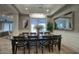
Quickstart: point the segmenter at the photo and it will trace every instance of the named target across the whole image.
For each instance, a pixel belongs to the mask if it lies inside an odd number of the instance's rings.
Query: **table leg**
[[[28,42],[28,54],[30,54],[30,42]]]
[[[12,42],[12,53],[15,54],[15,44],[13,43],[15,43],[13,39]]]
[[[60,54],[61,46],[61,38],[58,43],[58,48]]]

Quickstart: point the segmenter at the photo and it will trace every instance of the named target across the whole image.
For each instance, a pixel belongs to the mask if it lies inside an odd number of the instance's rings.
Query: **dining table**
[[[21,40],[18,40],[20,41],[24,41],[28,43],[28,53],[30,53],[30,46],[31,48],[30,44],[32,44],[29,42],[36,42],[35,45],[36,53],[38,53],[38,48],[40,45],[42,54],[44,50],[43,51],[44,45],[47,41],[48,43],[48,49],[49,53],[52,48],[52,52],[53,50],[54,40],[53,35],[40,35],[42,36],[37,36],[37,39],[32,38],[34,39],[29,39],[28,36],[24,36],[25,39]],[[16,43],[17,42],[19,41],[14,39],[14,38],[11,40],[12,44],[12,53],[15,54],[16,53],[15,49]],[[61,37],[59,37],[58,40],[59,40],[57,44],[58,44],[57,47],[58,45],[58,49],[60,53],[61,45]],[[30,34],[29,36],[31,36]],[[34,36],[34,35],[33,34],[33,36]],[[47,38],[48,37],[50,38]],[[51,47],[51,48],[50,49],[50,47]]]

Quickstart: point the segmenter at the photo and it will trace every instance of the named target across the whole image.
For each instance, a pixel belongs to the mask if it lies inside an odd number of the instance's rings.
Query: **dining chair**
[[[50,36],[44,35],[43,34],[42,39],[40,42],[42,54],[43,53],[43,49],[44,47],[48,48],[49,53],[50,51]]]
[[[38,36],[29,35],[28,38],[28,53],[30,53],[31,46],[32,48],[34,46],[36,51],[34,52],[37,53],[38,53],[37,42]]]
[[[58,49],[60,53],[61,45],[61,39],[62,39],[61,35],[54,35],[52,36],[51,37],[53,43],[51,44],[56,47],[57,45],[58,47]]]
[[[27,42],[25,41],[25,37],[23,36],[14,36],[13,38],[15,42],[15,53],[17,53],[17,50],[21,47],[23,47],[23,52],[25,55],[25,47],[27,46]]]

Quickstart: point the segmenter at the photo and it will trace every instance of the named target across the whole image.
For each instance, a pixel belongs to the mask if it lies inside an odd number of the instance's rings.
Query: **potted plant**
[[[47,31],[52,32],[53,30],[53,23],[49,22],[47,24]]]

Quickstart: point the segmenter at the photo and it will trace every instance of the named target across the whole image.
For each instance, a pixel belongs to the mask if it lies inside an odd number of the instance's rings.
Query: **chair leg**
[[[48,47],[49,53],[50,51],[50,44]]]
[[[28,54],[30,54],[30,45],[28,43]]]
[[[42,55],[43,53],[43,45],[41,49],[42,51]]]
[[[23,48],[23,52],[25,55],[25,45]]]
[[[48,44],[48,50],[50,53],[50,41]]]
[[[28,54],[30,54],[30,48],[28,48]]]
[[[17,46],[15,46],[15,55],[17,52]]]
[[[52,49],[52,53],[53,51],[53,40],[52,43],[52,47],[51,45]]]
[[[37,45],[37,41],[36,44],[36,53],[38,53]]]
[[[42,40],[41,49],[43,55],[43,42]]]
[[[41,44],[41,51],[43,55],[43,41]]]
[[[61,45],[59,44],[58,44],[58,49],[60,54]]]

